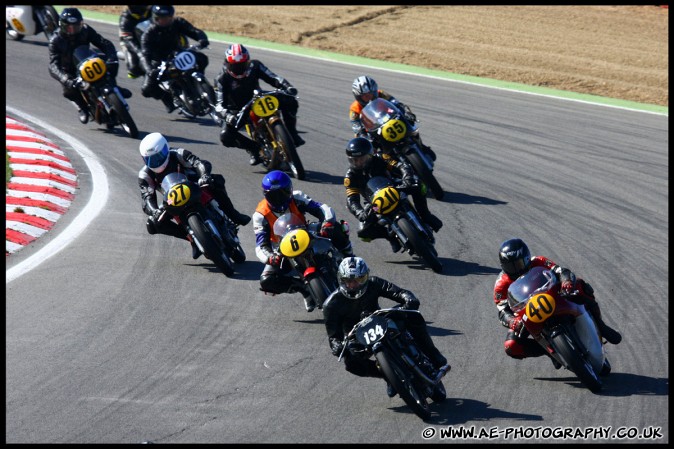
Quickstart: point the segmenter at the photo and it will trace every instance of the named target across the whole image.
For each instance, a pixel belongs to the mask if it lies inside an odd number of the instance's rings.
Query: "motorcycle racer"
[[[262,187],[264,198],[259,202],[253,215],[253,224],[256,241],[256,254],[258,258],[265,266],[260,278],[261,290],[274,294],[299,292],[303,294],[307,312],[313,311],[316,305],[309,292],[301,281],[290,274],[292,268],[288,262],[284,263],[284,257],[273,250],[272,243],[278,243],[278,237],[272,231],[276,219],[288,211],[297,216],[306,223],[305,213],[309,213],[321,220],[321,235],[330,239],[343,256],[353,256],[352,246],[347,233],[343,228],[343,224],[337,220],[334,210],[328,205],[314,200],[300,190],[293,190],[291,178],[284,172],[277,170],[268,173],[262,180]]]
[[[148,134],[140,143],[139,150],[145,164],[139,171],[138,178],[143,210],[148,217],[146,224],[148,233],[152,235],[159,233],[173,236],[177,238],[189,240],[192,246],[192,256],[195,260],[201,255],[201,251],[190,238],[185,228],[171,220],[158,221],[163,209],[158,207],[156,194],[164,177],[171,173],[178,172],[184,172],[189,179],[198,182],[199,186],[208,185],[220,208],[234,223],[242,226],[250,223],[251,217],[240,213],[235,208],[225,189],[225,178],[219,174],[211,174],[212,166],[210,162],[200,158],[193,153],[186,149],[169,147],[168,142],[162,134],[157,132]]]
[[[499,320],[503,326],[509,329],[504,345],[506,355],[516,359],[522,359],[528,357],[536,357],[549,354],[537,342],[529,338],[521,318],[514,315],[508,304],[508,287],[516,280],[534,267],[545,267],[554,272],[561,282],[562,291],[566,294],[577,291],[581,294],[572,296],[575,302],[582,301],[586,308],[597,324],[602,336],[610,343],[616,345],[621,342],[622,336],[603,321],[600,309],[594,295],[594,291],[590,284],[579,278],[567,268],[563,268],[548,258],[541,256],[532,257],[529,249],[525,242],[517,237],[503,241],[499,249],[499,259],[502,270],[495,282],[493,294],[493,299],[498,311]],[[556,360],[551,358],[555,367],[559,370],[561,366]]]
[[[111,76],[112,83],[116,85],[116,77],[118,70],[118,59],[116,50],[113,43],[101,35],[88,24],[83,23],[83,16],[77,8],[64,8],[59,17],[59,31],[52,38],[49,43],[49,71],[51,76],[63,85],[63,96],[74,103],[78,109],[79,121],[84,124],[88,123],[89,117],[88,107],[79,90],[77,69],[73,60],[73,53],[76,48],[83,45],[93,45],[105,54],[107,69]],[[119,87],[120,91],[125,98],[131,98],[131,92],[127,89]]]
[[[161,62],[169,58],[172,52],[183,48],[186,42],[185,36],[198,41],[201,48],[205,48],[210,44],[205,32],[195,27],[188,21],[181,17],[174,17],[175,13],[174,7],[170,5],[153,5],[151,9],[152,19],[152,24],[143,34],[141,38],[141,60],[142,67],[145,72],[145,78],[141,90],[143,96],[147,98],[154,98],[162,101],[168,113],[172,112],[177,108],[173,103],[171,94],[162,90],[157,79]],[[195,52],[197,66],[204,72],[209,62],[207,55],[200,52]]]
[[[278,89],[284,89],[290,96],[278,96],[284,122],[297,148],[305,143],[296,128],[297,120],[298,103],[296,99],[297,89],[291,85],[289,81],[273,72],[259,60],[252,60],[249,52],[242,44],[232,44],[226,51],[222,68],[214,81],[216,92],[216,111],[224,118],[225,124],[220,134],[220,140],[225,147],[235,147],[245,149],[250,155],[250,165],[256,165],[262,162],[259,156],[260,145],[237,131],[235,123],[238,112],[254,96],[254,90],[260,90],[260,79]]]
[[[361,114],[362,110],[368,103],[377,98],[381,98],[390,102],[403,112],[404,117],[414,128],[411,136],[416,142],[424,153],[426,153],[434,162],[436,159],[436,154],[430,147],[422,143],[418,130],[414,126],[416,122],[416,116],[407,105],[402,103],[386,91],[378,88],[378,85],[374,79],[368,76],[359,76],[352,82],[352,93],[356,99],[350,104],[349,115],[352,129],[356,137],[367,137],[368,135],[361,121]]]
[[[367,202],[365,209],[361,204],[361,192],[365,187],[368,180],[375,176],[382,176],[390,178],[402,178],[402,185],[406,187],[417,186],[412,192],[414,204],[421,218],[437,233],[443,225],[442,221],[430,212],[426,198],[422,191],[410,165],[403,161],[397,161],[393,159],[386,160],[374,154],[372,143],[364,137],[357,137],[350,140],[346,147],[346,154],[349,160],[349,167],[344,178],[347,200],[347,208],[357,218],[361,224],[358,237],[366,241],[379,238],[386,238],[390,243],[394,253],[400,251],[401,247],[398,241],[394,238],[389,236],[385,228],[377,223],[376,215]]]
[[[144,74],[140,61],[140,52],[141,54],[140,42],[136,36],[136,26],[150,17],[152,5],[128,5],[126,9],[121,14],[119,20],[119,27],[120,45],[124,52],[128,74],[128,78],[136,78]]]
[[[418,310],[420,305],[418,298],[410,291],[402,288],[385,279],[370,275],[370,271],[365,261],[359,257],[343,258],[338,270],[339,288],[330,295],[324,304],[323,313],[331,351],[334,356],[341,356],[343,349],[343,340],[357,322],[381,308],[377,299],[384,297],[392,300],[409,310]],[[451,369],[447,361],[434,344],[428,332],[426,324],[421,314],[414,314],[403,321],[397,322],[399,328],[409,330],[419,347],[430,359],[435,369],[447,371]],[[358,376],[384,378],[373,359],[359,355],[357,347],[349,345],[344,352],[344,362],[346,370]],[[387,395],[392,398],[396,393],[393,387],[387,381]]]

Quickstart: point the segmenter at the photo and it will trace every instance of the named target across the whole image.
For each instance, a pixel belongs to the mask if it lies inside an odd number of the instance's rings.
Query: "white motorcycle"
[[[25,36],[36,35],[43,32],[49,42],[54,33],[58,31],[59,21],[59,16],[55,8],[50,5],[39,6],[23,5],[8,5],[6,8],[6,34],[13,40],[21,41]]]

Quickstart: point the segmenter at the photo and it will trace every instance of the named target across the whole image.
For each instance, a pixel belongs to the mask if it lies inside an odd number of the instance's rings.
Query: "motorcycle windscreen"
[[[508,291],[508,304],[512,311],[516,313],[525,307],[530,297],[537,291],[546,291],[553,287],[557,282],[556,277],[552,271],[543,267],[534,267],[510,285]]]
[[[366,105],[361,112],[361,121],[364,127],[367,132],[372,132],[374,131],[392,119],[399,115],[399,110],[390,102],[381,98],[377,98]]]

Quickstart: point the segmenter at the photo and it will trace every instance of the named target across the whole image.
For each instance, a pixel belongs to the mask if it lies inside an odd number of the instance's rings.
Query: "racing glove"
[[[319,233],[322,237],[330,238],[332,235],[334,231],[334,224],[328,221],[326,221],[322,223]]]
[[[282,256],[276,253],[275,253],[271,255],[270,255],[268,260],[268,264],[273,266],[278,268],[281,264],[282,260]]]
[[[208,39],[202,39],[200,40],[199,41],[199,45],[201,49],[203,49],[209,46],[209,44],[210,44]]]
[[[515,316],[510,320],[509,325],[509,329],[518,334],[521,332],[523,325],[521,316]]]
[[[408,294],[409,295],[405,295],[404,300],[405,298],[405,303],[403,306],[404,309],[409,310],[418,310],[420,306],[420,301],[414,295]]]
[[[331,339],[330,341],[330,345],[332,353],[335,356],[339,356],[341,353],[343,349],[343,345],[342,341],[335,339]]]
[[[198,180],[198,184],[201,188],[202,187],[206,185],[210,185],[214,184],[214,180],[213,179],[210,175],[204,175]]]

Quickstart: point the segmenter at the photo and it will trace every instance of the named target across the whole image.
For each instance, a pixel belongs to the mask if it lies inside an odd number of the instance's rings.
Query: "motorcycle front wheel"
[[[417,254],[427,263],[434,272],[439,273],[443,271],[443,266],[438,257],[435,249],[429,241],[421,237],[418,230],[405,217],[399,218],[398,225],[402,231],[408,238],[408,243],[414,251]]]
[[[293,141],[290,136],[283,122],[277,121],[271,126],[274,133],[274,137],[277,143],[281,146],[281,151],[285,152],[286,161],[290,167],[292,173],[295,178],[301,180],[305,179],[306,175],[303,165],[300,159]]]
[[[114,93],[108,95],[107,100],[115,114],[121,126],[128,135],[133,138],[137,138],[139,134],[138,129],[128,110],[116,94]]]
[[[205,256],[213,262],[227,277],[231,277],[234,273],[234,269],[232,263],[229,259],[223,252],[218,244],[198,214],[194,214],[188,217],[188,223],[197,238],[203,247]]]
[[[436,199],[441,200],[444,195],[444,190],[435,177],[433,173],[424,162],[418,154],[412,153],[407,156],[407,158],[417,174],[424,184],[426,184]]]
[[[423,420],[429,419],[431,415],[429,405],[425,397],[415,386],[410,372],[394,361],[392,356],[388,354],[386,350],[375,353],[375,355],[382,373],[387,381],[392,385],[400,396],[412,411]]]
[[[329,290],[324,280],[320,277],[314,277],[309,280],[308,285],[312,296],[318,308],[322,310],[322,305],[330,294]]]
[[[58,30],[59,22],[59,15],[53,6],[47,4],[44,8],[43,15],[45,23],[44,29],[44,33],[48,41],[50,41],[55,32]]]
[[[559,354],[566,362],[571,370],[588,389],[594,393],[601,391],[603,384],[596,374],[589,361],[583,357],[578,350],[574,346],[569,337],[566,333],[563,332],[556,335],[552,338],[552,345]]]

